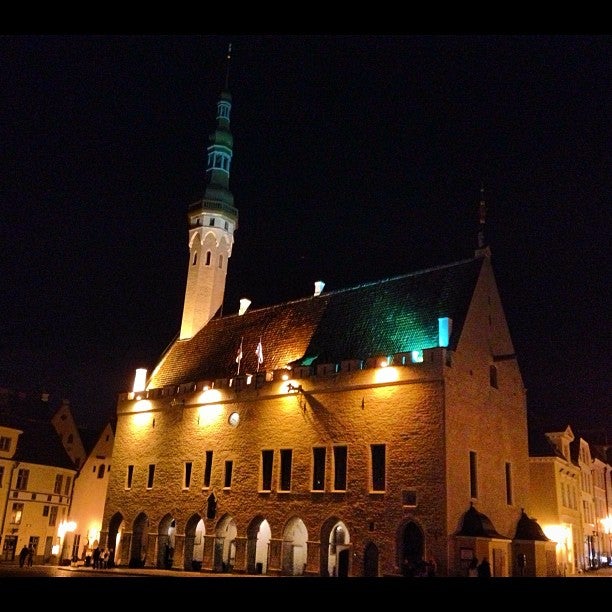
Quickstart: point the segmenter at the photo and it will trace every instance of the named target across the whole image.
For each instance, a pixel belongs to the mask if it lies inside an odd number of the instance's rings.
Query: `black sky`
[[[552,428],[571,426],[574,431],[605,430],[612,436],[609,372],[609,332],[611,36],[604,35],[223,35],[0,35],[1,210],[0,385],[69,398],[79,423],[99,426],[114,413],[117,393],[130,389],[136,367],[152,367],[179,330],[187,266],[187,208],[203,195],[208,137],[215,126],[216,101],[223,84],[228,43],[233,49],[229,80],[233,101],[231,120],[234,148],[230,185],[240,217],[228,274],[224,313],[235,313],[243,296],[257,308],[310,295],[317,279],[330,291],[471,257],[476,246],[477,207],[483,185],[488,209],[486,233],[502,298],[527,391],[530,424]]]

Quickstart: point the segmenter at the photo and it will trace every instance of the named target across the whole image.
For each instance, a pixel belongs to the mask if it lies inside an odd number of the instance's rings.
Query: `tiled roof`
[[[469,508],[464,514],[461,528],[456,535],[467,537],[480,537],[504,539],[511,539],[498,533],[492,523],[488,516],[483,513],[478,512],[472,503]]]
[[[483,258],[474,258],[426,270],[293,301],[270,307],[251,310],[244,314],[213,319],[191,339],[175,341],[160,361],[149,382],[150,388],[231,377],[237,374],[236,356],[242,341],[243,358],[240,364],[240,373],[255,373],[257,369],[256,347],[261,338],[264,359],[260,368],[267,371],[281,369],[292,363],[339,363],[344,360],[369,358],[438,346],[438,317],[452,318],[451,349],[456,346],[483,262]]]
[[[534,427],[529,429],[528,436],[529,457],[555,457],[565,459],[560,449],[551,441],[542,428],[536,428]]]
[[[20,428],[25,432],[20,435],[14,460],[40,465],[77,470],[75,465],[70,458],[61,442],[60,438],[51,422],[29,420],[23,422]]]
[[[544,533],[540,525],[538,524],[536,519],[531,518],[522,510],[520,519],[519,519],[514,539],[519,540],[549,541],[549,538]]]
[[[12,459],[38,465],[75,469],[75,466],[63,446],[60,438],[51,421],[51,417],[57,407],[50,401],[41,399],[40,395],[27,394],[5,389],[0,389],[0,425],[23,431],[18,440],[16,452]]]

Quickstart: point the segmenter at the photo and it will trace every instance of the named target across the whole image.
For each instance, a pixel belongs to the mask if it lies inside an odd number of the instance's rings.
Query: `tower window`
[[[193,256],[192,265],[196,265],[197,261],[197,252],[195,252]]]
[[[491,387],[498,389],[498,376],[497,367],[493,365],[491,365],[489,369],[490,379],[490,383]]]
[[[222,269],[223,267],[223,255],[219,255],[219,269]]]
[[[206,266],[210,266],[211,260],[211,252],[209,251],[207,251],[206,256]]]
[[[214,227],[215,225],[215,218],[211,218],[209,221],[209,226]]]
[[[469,456],[469,468],[470,490],[470,498],[478,498],[477,463],[477,455],[475,451],[470,451]]]
[[[385,490],[386,481],[385,477],[386,467],[386,448],[384,444],[373,444],[371,447],[372,490],[379,492]]]

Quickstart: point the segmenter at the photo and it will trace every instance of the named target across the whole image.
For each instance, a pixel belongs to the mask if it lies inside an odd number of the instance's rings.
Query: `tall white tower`
[[[233,196],[229,189],[229,180],[230,168],[233,151],[233,139],[230,129],[231,96],[227,89],[227,78],[225,90],[221,92],[217,106],[217,128],[209,137],[206,177],[207,185],[203,199],[192,204],[189,208],[188,216],[189,224],[189,262],[182,320],[179,340],[190,339],[210,321],[221,307],[223,302],[229,259],[231,255],[234,239],[234,233],[238,226],[238,211],[234,206]]]

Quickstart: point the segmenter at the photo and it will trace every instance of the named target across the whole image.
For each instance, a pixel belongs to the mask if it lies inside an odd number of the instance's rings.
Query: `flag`
[[[242,339],[238,350],[236,358],[236,363],[240,363],[241,360],[243,356],[242,347]]]
[[[257,356],[258,361],[258,365],[259,364],[263,363],[264,358],[263,355],[263,349],[261,339],[260,337],[260,340],[255,351]]]

